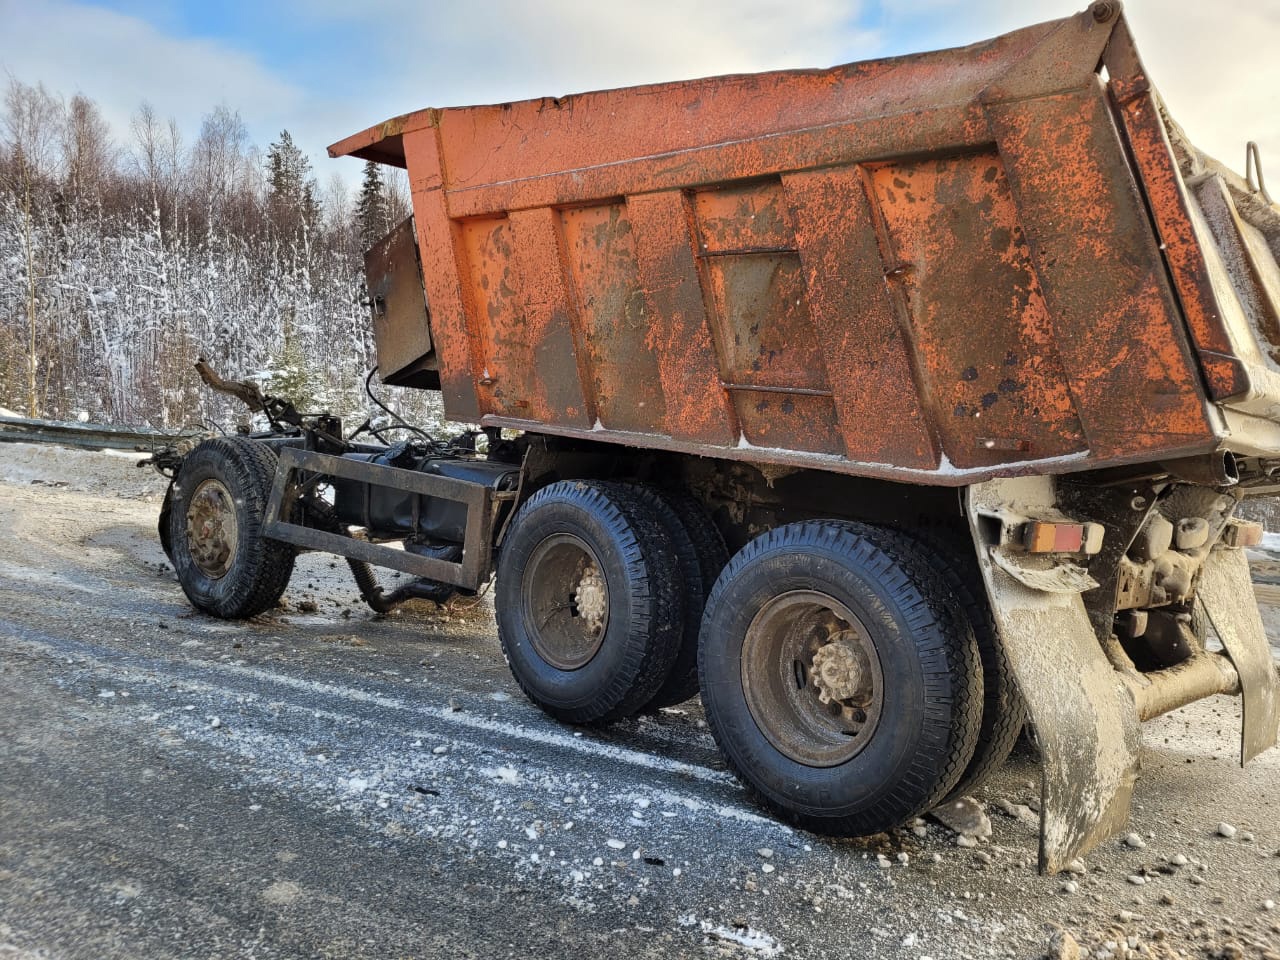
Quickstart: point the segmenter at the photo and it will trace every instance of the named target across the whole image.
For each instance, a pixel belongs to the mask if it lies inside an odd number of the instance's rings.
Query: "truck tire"
[[[290,579],[296,553],[293,547],[262,535],[262,524],[275,473],[277,456],[267,445],[244,438],[216,438],[200,443],[184,460],[172,488],[169,516],[169,546],[173,566],[184,592],[196,608],[223,619],[244,619],[274,608]]]
[[[1000,641],[981,575],[972,556],[972,545],[945,533],[914,531],[909,535],[932,554],[934,568],[950,587],[975,635],[983,674],[983,704],[981,724],[973,757],[961,778],[944,801],[968,795],[982,785],[991,774],[1005,763],[1017,742],[1027,715],[1006,651]]]
[[[701,691],[709,725],[731,768],[774,810],[811,831],[835,835],[862,835],[888,830],[936,805],[956,784],[971,760],[981,718],[982,678],[976,642],[946,586],[930,568],[928,559],[906,537],[867,525],[832,521],[808,521],[779,527],[751,542],[730,561],[714,588],[704,616],[700,655]]]
[[[495,610],[501,647],[517,683],[531,700],[555,718],[572,723],[604,722],[632,715],[651,700],[669,674],[679,647],[683,611],[678,566],[669,535],[645,503],[626,486],[595,481],[560,481],[537,492],[517,512],[506,535],[498,561]]]
[[[635,485],[638,495],[660,519],[673,542],[684,592],[685,615],[680,645],[670,674],[645,709],[652,711],[687,701],[698,693],[698,645],[702,619],[707,599],[720,573],[728,562],[728,552],[723,537],[700,503],[687,493]]]

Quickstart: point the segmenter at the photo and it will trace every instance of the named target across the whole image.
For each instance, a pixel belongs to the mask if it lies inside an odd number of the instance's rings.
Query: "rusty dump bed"
[[[447,413],[452,419],[708,455],[947,485],[998,476],[1056,473],[1226,449],[1249,455],[1280,455],[1280,270],[1280,217],[1267,199],[1190,147],[1162,112],[1117,3],[1104,0],[1077,16],[1033,26],[971,47],[819,70],[722,77],[499,105],[417,111],[348,138],[329,150],[408,168],[430,328],[392,333],[433,353],[413,359],[438,371]]]

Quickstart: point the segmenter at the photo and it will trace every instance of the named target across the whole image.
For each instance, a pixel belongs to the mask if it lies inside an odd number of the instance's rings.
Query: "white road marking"
[[[703,766],[549,730],[536,730],[519,725],[434,706],[408,704],[400,699],[341,685],[283,675],[243,665],[204,661],[198,663],[199,669],[220,672],[329,697],[422,715],[448,725],[601,758],[645,769],[687,777],[716,785],[742,789],[732,775]],[[65,654],[44,642],[14,637],[16,642],[55,657]],[[176,677],[187,684],[214,692],[227,693],[216,685],[185,677]],[[98,657],[87,656],[86,660],[118,671],[118,665]],[[751,814],[757,821],[773,823],[769,819]],[[341,719],[350,719],[347,715],[332,714]]]
[[[432,706],[406,704],[403,700],[339,685],[276,674],[256,668],[232,664],[209,664],[215,669],[297,689],[342,699],[425,715],[439,721],[459,727],[605,758],[639,767],[685,776],[713,784],[736,786],[736,781],[730,774],[705,767],[553,731],[534,730],[523,726]]]

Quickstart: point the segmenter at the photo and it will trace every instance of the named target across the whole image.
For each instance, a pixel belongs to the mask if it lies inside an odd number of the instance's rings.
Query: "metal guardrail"
[[[185,439],[200,437],[200,432],[189,431],[165,432],[148,429],[86,423],[53,421],[21,418],[0,417],[0,442],[20,442],[54,444],[90,450],[119,449],[152,451]]]

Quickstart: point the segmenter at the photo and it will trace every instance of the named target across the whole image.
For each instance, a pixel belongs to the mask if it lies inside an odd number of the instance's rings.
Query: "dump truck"
[[[493,587],[498,638],[516,681],[533,702],[566,724],[599,724],[699,697],[727,764],[769,809],[810,831],[838,835],[874,834],[975,790],[1029,729],[1042,761],[1040,868],[1054,872],[1123,827],[1140,770],[1140,722],[1211,695],[1240,696],[1242,763],[1277,742],[1277,675],[1253,595],[1245,550],[1263,536],[1239,504],[1280,490],[1280,210],[1268,199],[1254,149],[1244,179],[1196,149],[1165,112],[1116,0],[1100,0],[1081,13],[957,49],[835,67],[722,77],[403,115],[339,141],[329,151],[408,170],[414,215],[366,254],[368,296],[382,383],[439,392],[448,418],[476,428],[445,439],[402,421],[355,430],[201,366],[202,377],[257,409],[267,426],[158,458],[172,478],[160,532],[190,602],[216,617],[252,617],[278,602],[299,550],[347,557],[362,595],[375,609]],[[398,590],[384,590],[371,567],[410,574]]]

